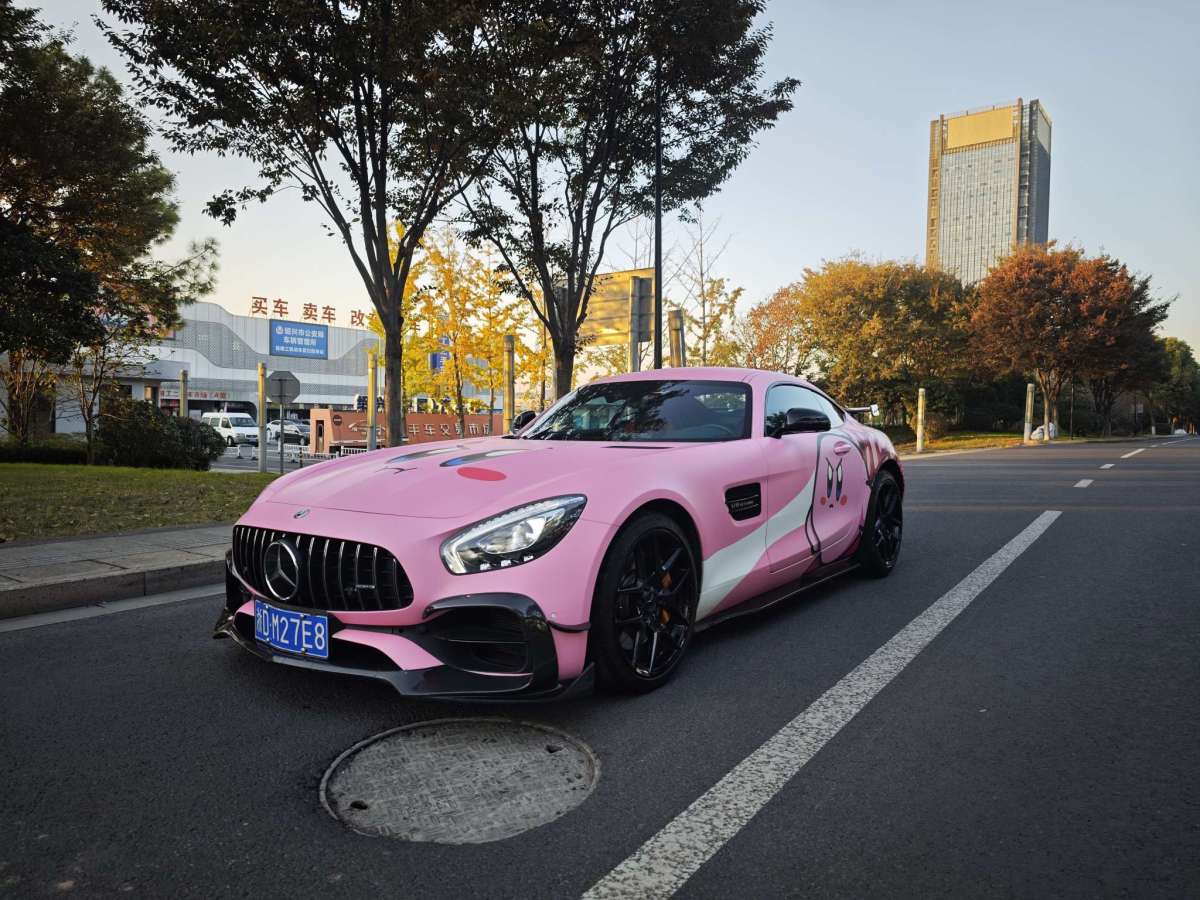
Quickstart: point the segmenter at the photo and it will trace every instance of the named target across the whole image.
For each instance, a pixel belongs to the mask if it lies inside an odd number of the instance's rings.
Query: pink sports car
[[[679,666],[698,627],[782,601],[818,581],[852,568],[883,577],[895,566],[901,546],[903,475],[891,441],[811,385],[795,377],[750,370],[708,368],[643,372],[598,380],[572,392],[530,422],[519,416],[517,434],[377,450],[298,470],[271,483],[235,527],[228,563],[226,603],[215,629],[264,659],[295,666],[383,679],[405,695],[497,699],[558,697],[598,682],[623,691],[645,691],[662,685]]]

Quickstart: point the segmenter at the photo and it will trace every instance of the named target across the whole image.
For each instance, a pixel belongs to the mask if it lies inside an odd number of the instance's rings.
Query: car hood
[[[611,486],[616,471],[634,465],[637,459],[678,449],[678,445],[609,444],[598,442],[556,442],[485,438],[432,443],[380,450],[313,466],[278,479],[261,496],[267,502],[368,513],[446,519],[467,517],[481,518],[523,503],[567,493],[582,493]]]

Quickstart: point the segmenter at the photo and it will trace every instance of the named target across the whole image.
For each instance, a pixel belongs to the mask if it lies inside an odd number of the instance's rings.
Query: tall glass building
[[[1039,100],[1013,102],[940,117],[930,123],[930,141],[926,265],[955,274],[967,285],[981,280],[995,263],[1023,243],[1045,243],[1048,239],[1048,213],[1052,122]]]

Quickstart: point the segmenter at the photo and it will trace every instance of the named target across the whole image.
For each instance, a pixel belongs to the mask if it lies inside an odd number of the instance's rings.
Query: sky
[[[1184,338],[1200,353],[1200,114],[1200,5],[1193,0],[946,2],[804,2],[771,0],[765,18],[774,25],[766,78],[799,77],[794,110],[761,137],[749,158],[705,207],[720,244],[729,241],[715,273],[745,290],[744,304],[757,302],[825,260],[856,252],[868,257],[923,260],[929,121],[940,114],[1021,99],[1040,99],[1053,120],[1049,229],[1051,239],[1116,256],[1140,274],[1150,274],[1159,297],[1175,299],[1163,332]],[[243,315],[256,295],[336,307],[339,324],[349,324],[350,311],[370,306],[344,246],[324,232],[322,212],[292,190],[246,210],[230,228],[204,216],[203,205],[215,192],[253,182],[253,169],[243,162],[210,155],[180,156],[159,144],[164,163],[176,173],[182,223],[164,253],[181,253],[190,240],[214,235],[221,243],[221,275],[212,299]],[[74,49],[128,79],[121,61],[92,23],[99,0],[41,0],[43,20],[75,31]],[[620,269],[632,241],[627,236],[615,243],[610,267]],[[665,247],[686,240],[682,227],[668,221]]]

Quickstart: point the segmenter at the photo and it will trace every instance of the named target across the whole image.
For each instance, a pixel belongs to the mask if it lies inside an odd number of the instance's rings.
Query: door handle
[[[842,456],[846,455],[851,450],[851,445],[844,442],[839,442],[835,444],[834,449],[835,454]]]

